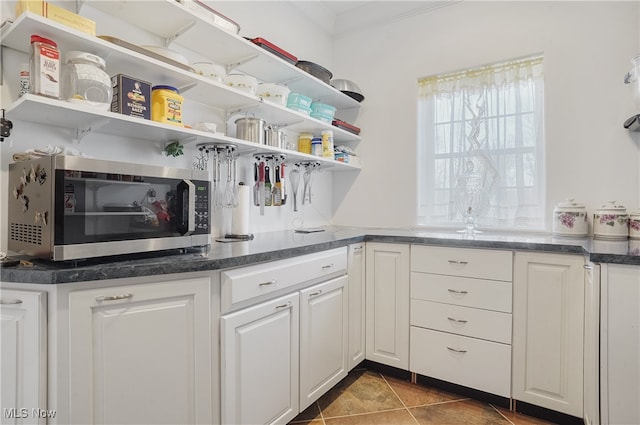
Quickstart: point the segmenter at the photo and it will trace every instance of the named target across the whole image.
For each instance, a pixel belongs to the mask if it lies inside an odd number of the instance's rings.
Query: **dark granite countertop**
[[[291,257],[339,247],[362,241],[408,243],[461,247],[543,251],[588,255],[592,262],[640,265],[640,241],[633,240],[618,242],[556,237],[548,234],[496,233],[482,233],[469,238],[457,232],[431,231],[416,229],[395,229],[328,226],[321,232],[302,234],[292,230],[258,233],[253,240],[226,243],[213,242],[208,252],[166,253],[65,262],[57,262],[29,258],[33,265],[0,268],[0,282],[9,282],[51,284],[193,272],[210,271]]]

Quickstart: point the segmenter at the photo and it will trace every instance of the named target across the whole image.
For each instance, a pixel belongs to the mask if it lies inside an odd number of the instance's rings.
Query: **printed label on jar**
[[[46,46],[41,46],[39,50],[40,56],[40,66],[39,70],[40,76],[40,93],[43,94],[54,97],[59,97],[59,63],[60,55],[58,50],[50,48]]]

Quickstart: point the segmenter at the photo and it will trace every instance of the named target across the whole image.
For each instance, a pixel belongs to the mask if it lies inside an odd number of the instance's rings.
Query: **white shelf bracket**
[[[75,137],[72,138],[75,143],[80,143],[83,138],[90,133],[95,130],[97,130],[102,127],[109,123],[110,120],[107,118],[101,118],[103,119],[98,119],[92,122],[89,126],[81,128],[75,128]]]
[[[258,57],[260,55],[256,54],[253,54],[237,60],[237,61],[230,63],[225,66],[227,73],[228,73],[239,66],[240,66]]]
[[[197,86],[197,82],[194,81],[194,82],[178,87],[177,87],[180,93],[182,93],[192,88]]]
[[[187,31],[194,26],[195,26],[196,22],[195,20],[191,20],[191,21],[178,30],[175,34],[169,37],[165,38],[164,37],[164,41],[165,47],[167,47],[181,35],[185,33]]]

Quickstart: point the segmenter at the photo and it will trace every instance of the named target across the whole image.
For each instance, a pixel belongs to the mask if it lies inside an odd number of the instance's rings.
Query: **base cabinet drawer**
[[[512,251],[507,251],[484,249],[477,249],[412,245],[411,252],[411,271],[494,280],[512,281],[512,271],[513,255]]]
[[[503,344],[410,326],[410,371],[426,376],[461,385],[505,397],[510,397],[511,365],[511,346]]]
[[[221,309],[223,314],[235,310],[282,295],[297,285],[304,283],[311,284],[328,280],[346,273],[347,269],[347,247],[336,248],[336,249],[248,266],[222,271],[221,276]]]
[[[440,303],[412,299],[410,312],[411,316],[411,325],[441,331],[487,340],[509,344],[511,343],[512,317],[511,313],[506,313]]]
[[[442,275],[416,272],[411,272],[411,298],[445,303],[511,313],[512,309],[512,286],[511,282]]]

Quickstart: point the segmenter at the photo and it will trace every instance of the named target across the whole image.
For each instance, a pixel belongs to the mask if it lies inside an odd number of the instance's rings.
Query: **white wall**
[[[617,200],[632,210],[640,207],[639,158],[640,132],[630,133],[621,126],[624,120],[638,111],[634,106],[630,89],[623,84],[623,76],[631,66],[630,59],[640,52],[640,3],[636,1],[504,2],[465,1],[383,26],[379,25],[363,31],[348,33],[335,40],[334,72],[356,81],[366,96],[357,123],[363,129],[359,152],[363,156],[364,168],[357,177],[339,175],[334,182],[334,223],[379,226],[410,226],[415,224],[416,198],[416,104],[417,78],[541,52],[545,59],[547,218],[558,202],[570,196],[583,202],[591,213],[607,200]]]

